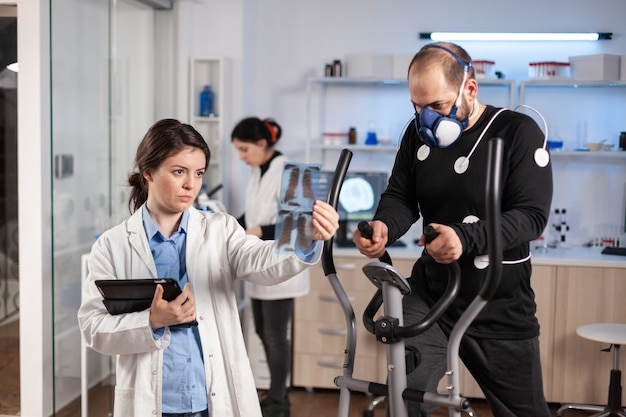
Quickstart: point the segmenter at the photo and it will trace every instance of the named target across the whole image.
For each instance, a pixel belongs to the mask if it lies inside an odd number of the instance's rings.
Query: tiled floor
[[[290,417],[338,417],[339,394],[337,390],[317,390],[310,391],[295,387],[289,394],[291,403]],[[372,407],[373,397],[360,393],[352,393],[350,399],[349,413],[347,417],[386,417],[386,410],[384,402]],[[109,386],[95,386],[90,393],[89,417],[109,417],[111,391]],[[474,399],[470,403],[476,417],[494,417],[484,400]],[[80,402],[76,401],[57,414],[56,417],[74,417],[79,416]],[[576,411],[565,412],[563,417],[583,417],[592,414]],[[440,409],[432,414],[432,417],[445,417],[449,415],[447,409]],[[554,405],[550,408],[554,416],[558,406]],[[370,410],[372,414],[367,413]]]
[[[0,417],[4,415],[13,416],[19,415],[19,321],[0,327]],[[311,391],[297,388],[291,391],[290,398],[292,404],[291,411],[291,417],[337,417],[339,395],[337,390],[315,390]],[[100,384],[90,390],[89,399],[89,417],[109,417],[112,403],[112,389],[110,384]],[[372,404],[373,397],[358,393],[352,393],[350,401],[349,417],[357,417],[366,416],[366,412]],[[80,397],[63,409],[56,412],[55,417],[80,417]],[[477,417],[494,417],[483,400],[472,399],[471,405]],[[373,407],[371,417],[384,417],[386,413],[384,402]],[[564,417],[582,417],[592,414],[575,410],[564,413]],[[448,415],[447,410],[442,409],[433,414],[433,417],[442,417]],[[559,405],[552,405],[551,409],[554,416]]]
[[[0,415],[18,415],[20,409],[19,405],[20,397],[19,351],[19,321],[16,320],[8,324],[0,326]]]

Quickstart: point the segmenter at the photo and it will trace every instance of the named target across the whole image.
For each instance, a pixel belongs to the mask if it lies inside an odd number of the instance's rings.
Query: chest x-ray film
[[[317,164],[285,163],[281,180],[281,188],[277,222],[275,230],[275,238],[277,245],[277,252],[282,253],[306,253],[313,247],[312,207],[316,199],[323,199],[327,197],[321,194],[318,184],[320,179],[321,165]]]

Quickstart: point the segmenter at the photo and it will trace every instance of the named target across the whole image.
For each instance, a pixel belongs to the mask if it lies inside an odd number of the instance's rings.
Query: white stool
[[[610,374],[610,379],[608,399],[608,405],[605,407],[583,404],[566,404],[558,409],[556,416],[561,416],[561,412],[565,410],[573,409],[589,411],[600,411],[589,417],[610,417],[617,416],[626,417],[626,411],[621,404],[622,389],[621,384],[621,371],[619,367],[620,351],[620,346],[626,343],[626,324],[608,323],[600,323],[596,324],[591,324],[578,327],[576,332],[580,336],[587,339],[599,342],[611,344],[614,349],[614,364]]]

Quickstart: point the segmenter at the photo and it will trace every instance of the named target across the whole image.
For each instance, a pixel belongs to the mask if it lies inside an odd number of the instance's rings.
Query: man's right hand
[[[386,250],[385,246],[388,241],[388,228],[386,224],[379,220],[375,220],[368,223],[372,229],[372,239],[365,238],[358,229],[354,231],[353,241],[360,253],[370,258],[379,258],[383,256]]]

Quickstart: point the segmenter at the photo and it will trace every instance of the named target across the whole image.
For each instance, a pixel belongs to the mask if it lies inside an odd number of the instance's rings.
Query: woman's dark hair
[[[131,213],[137,210],[148,198],[148,184],[143,175],[149,169],[157,169],[164,160],[188,147],[193,147],[202,150],[205,156],[205,170],[208,166],[210,159],[210,149],[201,135],[191,125],[182,123],[173,119],[162,119],[151,126],[138,146],[135,159],[135,171],[129,175],[128,182],[131,187],[129,199],[129,209]]]
[[[268,118],[262,120],[256,117],[250,117],[242,120],[234,127],[231,136],[231,142],[235,139],[245,142],[256,143],[265,138],[269,147],[273,147],[280,138],[282,134],[282,129],[278,123],[274,119]]]

